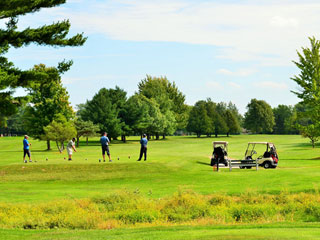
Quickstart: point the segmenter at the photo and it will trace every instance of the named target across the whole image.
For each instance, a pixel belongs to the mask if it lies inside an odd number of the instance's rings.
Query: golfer
[[[67,145],[67,148],[68,158],[69,156],[68,160],[71,161],[72,161],[72,159],[73,149],[76,153],[75,142],[75,138],[71,138],[73,139],[69,141]]]
[[[23,144],[24,154],[23,159],[24,163],[27,163],[27,160],[25,160],[25,156],[28,155],[29,159],[29,162],[32,162],[31,157],[30,149],[31,143],[29,143],[28,138],[29,138],[26,134],[24,137]]]
[[[143,138],[140,141],[141,146],[140,151],[140,156],[138,160],[136,161],[141,161],[143,155],[144,153],[144,161],[148,160],[147,159],[147,145],[148,141],[146,137],[146,134],[143,134]]]
[[[109,159],[109,162],[112,162],[110,153],[109,149],[109,145],[110,141],[108,137],[107,138],[107,134],[105,131],[100,139],[101,146],[102,148],[102,154],[104,163],[106,161],[105,159],[105,155],[106,151]]]

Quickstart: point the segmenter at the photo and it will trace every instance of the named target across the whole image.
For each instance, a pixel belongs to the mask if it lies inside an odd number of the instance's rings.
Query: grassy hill
[[[152,226],[182,224],[186,225],[249,224],[260,222],[265,224],[269,221],[290,222],[318,222],[320,218],[319,193],[320,180],[320,152],[318,148],[313,149],[306,139],[296,136],[258,135],[242,135],[238,136],[213,138],[173,137],[158,141],[150,141],[148,147],[148,161],[137,162],[139,151],[139,139],[131,136],[126,144],[114,140],[110,147],[113,162],[98,162],[102,157],[98,138],[92,139],[87,147],[84,140],[73,157],[73,161],[68,162],[66,152],[60,154],[52,143],[53,150],[45,151],[46,143],[30,139],[33,163],[22,163],[22,137],[0,138],[0,205],[10,211],[25,211],[26,215],[33,215],[32,209],[37,209],[41,212],[59,208],[64,205],[78,207],[81,201],[79,211],[83,210],[83,204],[89,207],[98,208],[97,214],[108,212],[108,216],[104,218],[99,215],[101,219],[113,219],[104,224],[84,224],[90,229],[124,228],[131,227],[152,227],[139,231],[142,235],[149,231],[155,231]],[[275,143],[279,154],[279,166],[275,169],[244,170],[234,169],[231,173],[227,168],[215,173],[209,165],[213,140],[229,141],[229,157],[242,160],[248,141],[267,141]],[[6,218],[4,211],[0,212],[0,226],[24,228],[28,227],[23,220],[18,224],[15,218]],[[186,205],[189,211],[194,211],[194,206],[202,205],[205,212],[196,217],[184,210],[178,211],[176,206],[190,198],[195,198]],[[247,211],[243,207],[248,199],[253,202],[250,206],[252,216],[239,222],[233,219],[235,212],[240,210]],[[259,212],[268,212],[268,204],[262,199],[280,199],[276,196],[288,196],[280,207],[274,204],[274,215],[266,215]],[[214,203],[210,208],[204,206],[216,201],[218,195],[221,199],[230,199],[227,201],[223,200],[219,214],[224,217],[224,221],[213,216]],[[290,215],[290,209],[297,199],[310,199],[311,210],[306,208],[303,200],[296,210],[304,216]],[[173,203],[172,208],[183,219],[172,221],[165,219],[173,213],[163,212],[162,204]],[[121,215],[123,219],[131,219],[133,215],[137,220],[119,220],[121,209],[127,212],[132,208],[144,211],[127,215]],[[40,222],[35,225],[31,223],[30,228],[41,228],[47,224]],[[85,225],[74,226],[72,224],[62,227],[83,229]],[[313,223],[311,232],[319,230],[318,226]],[[121,199],[114,205],[110,204],[111,199]],[[211,227],[208,237],[218,230]],[[25,234],[23,230],[17,230],[16,234]],[[188,232],[174,229],[168,231],[173,233],[177,231]],[[13,231],[2,231],[2,236]],[[305,211],[312,211],[311,215],[305,215]],[[117,210],[104,207],[112,205]],[[294,231],[288,229],[288,237]],[[120,198],[127,193],[129,198]],[[77,218],[87,216],[85,212]],[[70,236],[77,233],[69,231]],[[254,201],[252,196],[259,196]],[[146,207],[139,207],[137,202]],[[152,220],[139,220],[146,219],[150,216]],[[251,231],[243,229],[242,233]],[[128,205],[124,207],[123,200]]]

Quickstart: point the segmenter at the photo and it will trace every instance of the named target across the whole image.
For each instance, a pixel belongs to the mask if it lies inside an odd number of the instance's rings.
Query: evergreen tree
[[[214,102],[213,103],[209,97],[206,102],[206,110],[208,118],[209,124],[208,122],[208,126],[206,130],[206,133],[208,137],[212,137],[210,136],[215,133],[215,120],[218,113],[216,111],[216,104]]]
[[[227,123],[226,120],[226,113],[225,115],[227,108],[227,104],[222,102],[221,102],[217,104],[216,109],[217,115],[216,113],[214,121],[215,125],[215,137],[218,137],[219,134],[223,134],[227,133],[228,129]]]
[[[70,29],[70,22],[67,20],[35,28],[18,29],[19,16],[20,16],[39,11],[44,8],[51,8],[65,3],[65,0],[30,0],[26,1],[18,0],[6,0],[4,1],[0,1],[0,20],[5,21],[5,27],[0,30],[0,91],[0,119],[4,119],[5,116],[9,116],[15,113],[23,98],[15,97],[12,96],[15,88],[20,87],[30,87],[35,80],[33,74],[27,70],[21,70],[17,68],[4,56],[11,47],[18,48],[26,46],[32,43],[40,45],[57,46],[78,46],[83,45],[86,40],[82,33],[71,37],[67,37]],[[59,66],[59,68],[68,69],[73,62],[62,62]]]
[[[125,94],[118,93],[123,90],[117,89],[110,89],[102,88],[92,99],[86,103],[84,107],[80,112],[81,118],[85,121],[91,121],[99,126],[102,132],[108,132],[108,136],[116,140],[118,136],[122,135],[122,128],[124,123],[119,117],[120,110],[119,106],[122,106],[122,101],[126,102]],[[120,94],[114,94],[115,92]]]
[[[151,123],[149,107],[153,105],[151,104],[146,104],[149,100],[144,96],[139,94],[135,94],[129,98],[126,104],[125,109],[124,120],[127,127],[128,125],[126,135],[133,134],[137,134],[141,135],[145,133],[147,134],[147,128],[148,130]],[[156,107],[155,105],[154,108]]]

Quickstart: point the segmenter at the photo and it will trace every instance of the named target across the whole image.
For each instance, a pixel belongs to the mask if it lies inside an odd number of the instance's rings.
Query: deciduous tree
[[[245,114],[244,123],[244,127],[254,133],[268,133],[272,132],[274,124],[274,118],[272,109],[270,105],[264,101],[262,100],[252,99],[250,103],[247,106],[247,111]]]
[[[44,133],[44,127],[51,123],[54,119],[57,114],[64,116],[68,120],[74,117],[74,113],[72,107],[70,106],[69,97],[67,90],[62,85],[61,78],[60,76],[61,72],[58,68],[52,67],[47,67],[42,64],[37,65],[30,71],[35,78],[34,82],[27,88],[29,93],[29,100],[30,104],[26,108],[24,116],[25,122],[25,128],[29,134],[38,139],[42,137]],[[50,150],[50,142],[48,139],[47,144],[47,149]]]
[[[196,133],[197,137],[199,137],[203,134],[204,134],[208,133],[208,129],[210,129],[210,125],[212,121],[211,122],[209,117],[207,113],[206,102],[202,100],[197,102],[196,103],[190,112],[187,128],[188,131]]]
[[[302,135],[307,137],[311,140],[313,147],[315,141],[320,135],[320,129],[315,129],[320,127],[318,123],[320,120],[320,41],[315,39],[315,37],[311,37],[313,38],[309,38],[311,47],[302,48],[302,52],[297,52],[299,60],[294,62],[300,71],[300,73],[292,78],[291,79],[296,82],[299,86],[299,90],[291,92],[297,95],[297,97],[301,99],[303,104],[306,106],[305,111],[297,116],[300,118],[307,118],[311,120],[305,124],[299,124]]]
[[[62,115],[57,114],[55,118],[48,126],[44,127],[44,134],[43,139],[51,141],[55,141],[58,149],[61,153],[64,149],[64,142],[69,140],[76,136],[76,130],[72,121],[67,121],[67,119]]]

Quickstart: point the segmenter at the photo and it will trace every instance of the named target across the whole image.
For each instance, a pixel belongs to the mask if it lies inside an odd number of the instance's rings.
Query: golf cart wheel
[[[265,162],[263,166],[264,166],[265,169],[271,168],[271,163],[269,162]]]
[[[241,169],[245,169],[245,167],[241,166],[238,167]]]

